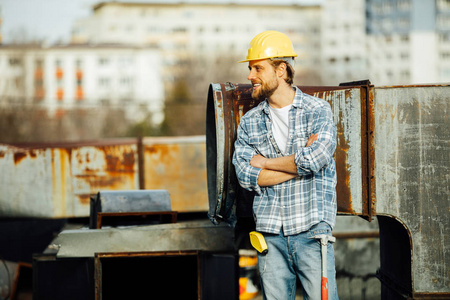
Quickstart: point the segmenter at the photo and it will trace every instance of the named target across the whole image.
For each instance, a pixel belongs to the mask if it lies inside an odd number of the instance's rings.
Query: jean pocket
[[[331,227],[326,223],[324,222],[322,222],[312,227],[308,232],[307,237],[311,239],[315,239],[317,236],[322,235],[327,235],[331,236],[332,235],[331,231]]]

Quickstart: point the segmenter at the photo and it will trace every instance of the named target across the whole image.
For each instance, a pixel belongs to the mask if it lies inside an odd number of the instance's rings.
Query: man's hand
[[[271,159],[266,158],[259,154],[252,157],[250,164],[253,167],[262,169],[262,170],[258,178],[258,184],[261,186],[270,186],[278,184],[294,178],[298,176],[297,171],[297,166],[294,161],[295,155],[285,156],[275,158]],[[318,138],[318,134],[313,134],[307,139],[306,147],[311,146]]]
[[[316,134],[312,134],[308,139],[307,144],[306,142],[306,147],[312,146],[311,145],[312,143],[316,141],[317,141],[318,137],[318,135]]]
[[[266,158],[259,154],[253,156],[249,163],[253,167],[263,169],[270,169],[270,170],[286,172],[291,173],[297,173],[297,167],[294,161],[294,154],[290,156],[284,156],[276,158],[270,159]],[[318,134],[313,134],[307,139],[306,147],[311,146],[318,138]]]
[[[256,168],[265,169],[265,164],[267,160],[267,158],[263,157],[264,156],[258,154],[258,155],[253,156],[250,162],[250,164],[251,166]]]
[[[259,154],[254,156],[253,156],[250,162],[250,164],[253,168],[254,167],[262,169],[267,169],[267,163],[268,159]],[[306,147],[308,147],[312,145],[318,139],[318,135],[316,134],[312,134],[308,139],[306,145]]]

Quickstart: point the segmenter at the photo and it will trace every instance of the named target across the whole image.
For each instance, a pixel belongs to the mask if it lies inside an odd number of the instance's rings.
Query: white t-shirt
[[[287,149],[286,148],[288,139],[289,129],[289,111],[292,106],[292,104],[289,105],[282,108],[274,108],[269,105],[269,110],[271,114],[272,118],[272,129],[276,143],[277,143],[278,147],[283,154],[285,154]]]

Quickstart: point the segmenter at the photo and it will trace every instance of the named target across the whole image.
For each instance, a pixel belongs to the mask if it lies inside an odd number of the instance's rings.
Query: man
[[[321,299],[321,247],[317,236],[321,234],[331,235],[331,231],[335,224],[336,214],[336,171],[333,156],[336,145],[336,129],[329,104],[321,99],[308,95],[292,85],[294,73],[293,64],[296,55],[289,37],[277,31],[267,31],[257,35],[250,43],[247,59],[241,62],[248,62],[249,72],[248,78],[252,84],[252,98],[264,100],[256,107],[246,113],[241,119],[237,132],[233,162],[240,185],[246,189],[256,191],[253,206],[253,212],[256,223],[256,230],[264,235],[269,251],[266,255],[258,254],[258,265],[264,299],[294,299],[296,291],[296,277],[301,281],[304,299]],[[328,242],[327,271],[329,291],[329,299],[338,299],[336,284],[333,246]]]

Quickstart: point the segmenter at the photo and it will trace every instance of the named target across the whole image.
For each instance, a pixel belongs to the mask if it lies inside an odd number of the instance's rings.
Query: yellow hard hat
[[[272,58],[297,57],[297,55],[294,51],[292,43],[288,36],[280,32],[271,30],[269,31],[265,31],[255,36],[252,40],[249,45],[248,54],[245,60],[238,62],[240,63],[257,60]]]

